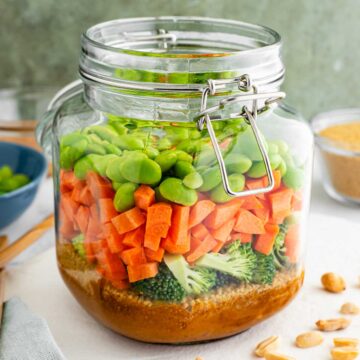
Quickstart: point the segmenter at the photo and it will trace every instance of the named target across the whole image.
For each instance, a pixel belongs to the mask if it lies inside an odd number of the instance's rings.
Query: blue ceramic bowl
[[[0,142],[0,168],[4,165],[9,165],[15,173],[22,173],[27,175],[31,179],[30,183],[18,189],[0,196],[0,229],[8,225],[19,217],[31,204],[37,192],[39,185],[47,170],[47,162],[45,156],[32,148],[13,143],[4,142]]]

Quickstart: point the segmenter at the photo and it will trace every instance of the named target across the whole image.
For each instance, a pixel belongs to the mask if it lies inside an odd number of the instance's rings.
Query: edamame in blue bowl
[[[43,154],[29,147],[9,142],[0,142],[0,169],[3,169],[4,175],[14,180],[15,184],[10,184],[7,182],[6,186],[0,194],[0,229],[1,229],[13,222],[28,208],[33,201],[37,192],[42,179],[47,169],[47,161]]]

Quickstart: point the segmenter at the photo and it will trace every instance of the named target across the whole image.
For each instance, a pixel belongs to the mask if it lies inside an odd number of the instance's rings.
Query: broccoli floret
[[[236,241],[228,246],[225,253],[208,253],[201,257],[196,263],[196,265],[203,267],[212,269],[232,276],[242,281],[247,282],[251,281],[254,269],[256,265],[256,256],[253,251],[250,244],[241,245],[240,241]]]
[[[200,267],[192,266],[187,262],[183,256],[179,255],[165,255],[164,260],[166,264],[172,273],[184,289],[187,294],[193,294],[198,295],[202,293],[206,293],[215,286],[216,282],[216,272],[212,270]]]
[[[253,274],[252,282],[258,284],[272,284],[274,278],[276,273],[276,269],[274,261],[274,257],[271,255],[265,255],[258,252],[255,252],[257,258],[256,267]]]
[[[216,287],[224,287],[228,285],[237,284],[237,285],[240,284],[240,280],[230,275],[217,271]]]
[[[275,241],[273,250],[272,255],[274,259],[275,267],[280,270],[281,269],[287,266],[288,262],[288,259],[286,255],[285,239],[287,231],[288,231],[288,226],[286,222],[284,222],[284,223],[280,225],[280,229]]]
[[[175,302],[180,301],[186,296],[185,291],[180,284],[173,275],[167,266],[163,262],[159,266],[159,272],[155,277],[146,279],[133,283],[133,286],[136,291],[142,295],[152,300],[171,301]]]
[[[86,256],[84,244],[84,236],[83,234],[79,234],[72,239],[72,244],[76,252],[83,258]]]

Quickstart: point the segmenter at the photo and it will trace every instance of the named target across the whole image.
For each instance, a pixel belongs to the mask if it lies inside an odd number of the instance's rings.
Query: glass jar
[[[280,36],[271,29],[235,21],[187,17],[162,17],[111,21],[94,26],[83,35],[80,68],[81,81],[70,85],[55,97],[38,129],[38,138],[43,147],[52,151],[56,203],[57,259],[63,279],[80,304],[99,321],[120,334],[143,341],[158,343],[187,343],[222,338],[245,330],[283,308],[298,293],[303,281],[303,258],[310,189],[313,147],[312,132],[299,115],[279,102],[285,95],[279,90],[285,72],[280,55]]]
[[[311,124],[315,136],[315,140],[321,156],[321,164],[322,176],[324,188],[328,195],[337,200],[349,205],[360,205],[360,190],[359,186],[360,166],[360,145],[358,137],[360,126],[360,109],[356,108],[334,110],[319,114],[312,119]]]

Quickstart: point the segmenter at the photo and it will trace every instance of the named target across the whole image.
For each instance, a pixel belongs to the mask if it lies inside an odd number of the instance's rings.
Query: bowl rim
[[[344,123],[355,122],[360,123],[360,108],[355,107],[351,108],[344,108],[336,109],[320,113],[314,116],[310,121],[310,125],[314,135],[315,141],[321,150],[324,150],[335,153],[339,155],[355,157],[360,157],[360,151],[356,151],[350,150],[340,147],[337,143],[319,135],[319,131],[328,127],[332,125]],[[322,125],[327,124],[327,126],[321,126],[320,123],[321,121]],[[320,124],[321,130],[319,127]]]
[[[48,162],[44,154],[36,150],[31,147],[20,144],[4,141],[0,141],[0,145],[4,144],[16,147],[16,148],[20,148],[33,154],[41,159],[42,163],[41,169],[37,175],[27,184],[17,189],[7,193],[0,195],[0,201],[2,200],[9,199],[16,196],[21,194],[37,186],[45,174],[48,166]]]

